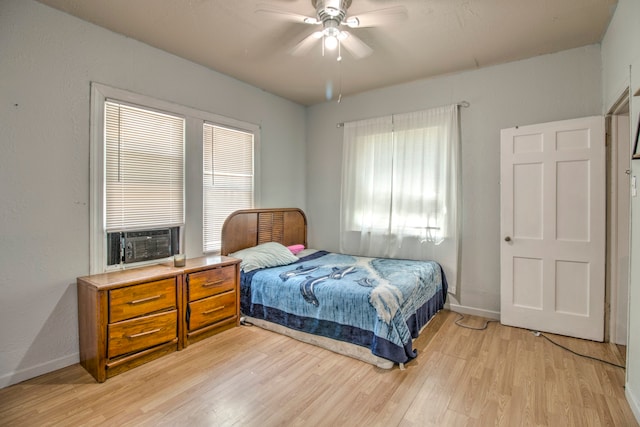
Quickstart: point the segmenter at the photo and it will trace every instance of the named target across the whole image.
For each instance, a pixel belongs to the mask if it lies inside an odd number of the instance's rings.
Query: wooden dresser
[[[239,324],[239,260],[227,257],[213,256],[187,260],[185,267],[175,267],[171,264],[156,265],[77,278],[79,321],[80,363],[99,382],[103,382],[108,378],[174,351],[180,350],[189,344]]]
[[[232,261],[212,263],[206,258],[188,260],[183,273],[185,302],[184,331],[183,341],[185,346],[239,324],[239,308],[240,298],[239,283],[240,271],[239,266],[240,260],[222,257]]]

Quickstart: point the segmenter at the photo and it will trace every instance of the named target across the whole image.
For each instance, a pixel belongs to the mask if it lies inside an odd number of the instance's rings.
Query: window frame
[[[90,234],[89,238],[90,262],[89,269],[91,274],[102,273],[113,269],[106,266],[107,242],[104,226],[106,197],[105,184],[104,103],[109,99],[167,113],[185,117],[184,178],[184,213],[183,252],[189,257],[203,256],[203,224],[202,155],[203,123],[208,122],[241,129],[251,129],[254,133],[254,206],[260,206],[260,126],[171,102],[98,83],[91,82],[90,114],[90,181],[89,186]],[[120,266],[116,269],[134,267],[134,265]],[[154,260],[147,264],[156,264],[163,260]]]

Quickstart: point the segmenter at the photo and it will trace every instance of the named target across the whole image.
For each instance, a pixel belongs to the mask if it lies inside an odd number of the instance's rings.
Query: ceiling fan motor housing
[[[352,4],[352,0],[312,0],[312,4],[316,10],[318,20],[326,24],[328,22],[335,21],[338,26],[342,23],[346,15],[348,7]]]

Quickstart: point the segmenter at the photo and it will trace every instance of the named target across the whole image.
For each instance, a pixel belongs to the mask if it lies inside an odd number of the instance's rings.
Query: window
[[[452,106],[349,123],[344,125],[341,225],[341,239],[340,248],[342,252],[370,256],[411,258],[444,260],[454,268],[457,255],[460,193],[459,188],[459,135],[457,106]]]
[[[184,137],[185,119],[175,116],[108,100],[105,104],[105,185],[106,204],[105,232],[177,226],[184,225]]]
[[[178,238],[181,252],[190,258],[202,256],[204,252],[219,249],[219,231],[203,231],[212,222],[221,226],[227,213],[242,207],[252,207],[260,201],[259,156],[260,127],[255,125],[166,101],[93,82],[91,88],[90,161],[90,275],[124,267],[108,256],[113,253],[117,235],[107,231],[130,230],[135,236],[135,230],[178,226],[177,238],[174,234],[175,228],[171,228],[172,244]],[[203,144],[205,132],[216,129],[209,138],[211,151],[205,155],[206,148]],[[205,174],[209,177],[210,188],[203,186]],[[214,163],[205,166],[204,156]],[[133,262],[125,267],[141,265]]]
[[[376,233],[397,233],[401,228],[407,236],[425,237],[438,240],[445,233],[443,219],[447,213],[446,206],[438,194],[445,190],[439,186],[442,181],[438,175],[441,159],[437,143],[440,130],[437,126],[407,130],[385,131],[379,134],[357,137],[354,145],[358,145],[356,157],[347,163],[349,168],[353,170],[350,194],[345,204],[353,207],[352,214],[346,221],[350,230],[361,229]]]
[[[249,209],[254,207],[254,132],[206,123],[203,126],[203,251],[208,252],[220,250],[221,242],[221,232],[223,224],[228,215],[239,209]]]

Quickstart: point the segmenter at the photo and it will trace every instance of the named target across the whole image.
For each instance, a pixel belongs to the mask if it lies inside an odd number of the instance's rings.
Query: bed
[[[447,293],[447,282],[441,266],[432,261],[398,260],[362,257],[307,248],[307,221],[303,211],[295,208],[278,209],[257,209],[236,211],[227,218],[222,229],[221,254],[242,259],[240,291],[241,309],[245,322],[370,363],[384,369],[389,369],[397,364],[401,367],[418,355],[413,348],[413,341],[436,313],[443,308]]]

